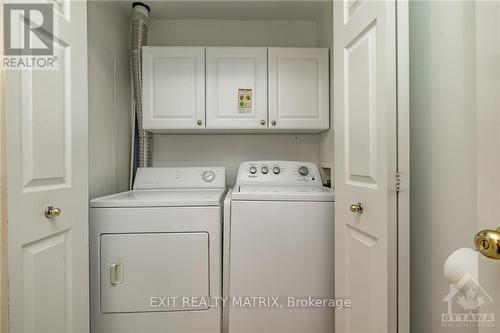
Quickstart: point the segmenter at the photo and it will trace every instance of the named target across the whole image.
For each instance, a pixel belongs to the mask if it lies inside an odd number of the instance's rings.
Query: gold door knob
[[[52,218],[60,216],[62,214],[62,210],[59,208],[57,208],[50,206],[46,208],[44,214],[46,218]]]
[[[474,241],[476,248],[480,253],[489,258],[500,260],[500,227],[496,230],[483,230],[479,232],[475,235]]]
[[[363,207],[361,203],[359,202],[357,203],[355,203],[350,206],[350,211],[355,214],[362,214],[363,212]]]

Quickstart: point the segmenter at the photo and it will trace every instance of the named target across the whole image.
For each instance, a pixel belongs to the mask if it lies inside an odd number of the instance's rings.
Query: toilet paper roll
[[[450,284],[454,284],[462,290],[467,289],[472,289],[474,290],[478,288],[478,252],[470,248],[460,248],[452,253],[445,262],[444,267],[444,273],[446,278]]]

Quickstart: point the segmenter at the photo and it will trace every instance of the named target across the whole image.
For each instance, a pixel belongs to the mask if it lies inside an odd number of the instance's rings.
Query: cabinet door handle
[[[270,123],[274,126],[276,126],[276,121],[274,120]]]
[[[203,123],[202,120],[198,120],[197,123],[200,127]]]

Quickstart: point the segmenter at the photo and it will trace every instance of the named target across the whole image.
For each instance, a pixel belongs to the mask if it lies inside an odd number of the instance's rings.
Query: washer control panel
[[[321,186],[322,184],[318,168],[315,164],[308,162],[286,161],[248,161],[241,164],[240,166],[236,183],[240,185],[245,184],[280,185],[292,185]]]

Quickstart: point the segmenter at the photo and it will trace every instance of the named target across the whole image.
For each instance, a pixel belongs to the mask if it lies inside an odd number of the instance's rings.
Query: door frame
[[[410,194],[409,189],[410,181],[410,143],[409,116],[410,112],[409,103],[409,4],[408,0],[396,0],[396,57],[397,67],[396,71],[397,91],[397,112],[397,150],[397,174],[396,185],[399,189],[397,197],[397,264],[397,307],[398,311],[397,320],[398,333],[410,333]]]
[[[0,65],[0,333],[8,333],[8,280],[7,249],[7,192],[6,181],[7,183],[6,172],[5,127],[5,97],[4,93],[5,83],[5,70]],[[3,28],[3,24],[0,24],[0,58],[3,64],[3,56],[4,52],[3,48],[4,42],[3,38],[4,34]],[[0,17],[3,17],[3,1],[0,1]]]

